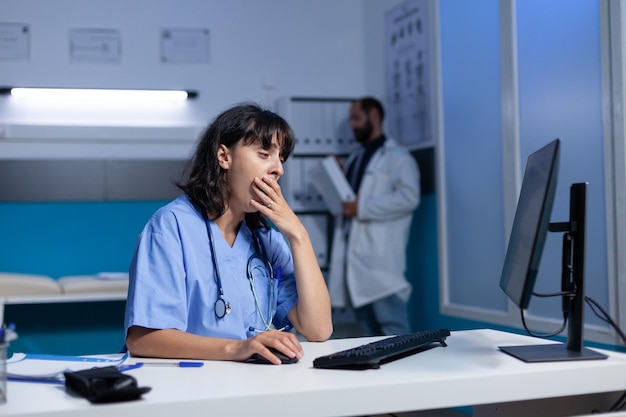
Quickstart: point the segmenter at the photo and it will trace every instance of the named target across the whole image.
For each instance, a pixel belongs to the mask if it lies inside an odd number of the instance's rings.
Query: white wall
[[[272,107],[276,98],[292,95],[319,96],[355,96],[366,92],[366,72],[380,73],[384,67],[381,59],[365,68],[366,56],[380,55],[364,42],[365,3],[361,1],[335,1],[295,2],[287,0],[252,1],[248,0],[221,1],[211,0],[118,0],[96,1],[62,0],[0,0],[0,22],[28,23],[31,31],[31,51],[29,60],[19,61],[0,60],[0,86],[37,86],[115,88],[180,88],[197,90],[200,98],[180,107],[152,108],[67,108],[47,105],[38,107],[12,102],[7,97],[0,97],[0,123],[103,124],[152,126],[196,124],[205,125],[215,114],[234,103],[250,99]],[[83,64],[69,62],[69,29],[118,29],[122,39],[122,62],[109,64]],[[204,64],[161,64],[159,35],[162,28],[208,28],[210,32],[210,61]],[[385,6],[371,1],[366,6],[375,9],[367,14],[367,23]],[[371,92],[382,94],[383,78],[376,74],[381,86],[367,83]],[[367,34],[368,39],[383,31],[381,27]]]

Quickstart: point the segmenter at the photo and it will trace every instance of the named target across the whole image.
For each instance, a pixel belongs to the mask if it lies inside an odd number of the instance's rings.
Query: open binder
[[[312,166],[308,172],[312,184],[322,197],[330,212],[335,215],[340,215],[342,212],[342,202],[354,201],[356,196],[334,156],[329,156],[322,159],[319,163]]]

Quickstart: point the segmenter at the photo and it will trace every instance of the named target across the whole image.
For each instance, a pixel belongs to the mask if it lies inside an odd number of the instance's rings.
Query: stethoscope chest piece
[[[230,303],[226,301],[221,297],[216,300],[216,301],[214,305],[215,313],[217,317],[221,319],[223,317],[231,312],[231,307]]]

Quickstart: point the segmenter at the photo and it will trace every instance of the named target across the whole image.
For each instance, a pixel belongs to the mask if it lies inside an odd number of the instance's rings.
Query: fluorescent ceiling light
[[[105,100],[128,101],[151,101],[155,100],[174,101],[183,101],[189,98],[193,98],[197,97],[197,92],[181,90],[137,90],[115,89],[75,89],[53,88],[14,88],[6,87],[0,89],[0,94],[10,94],[14,97],[21,98],[53,99],[58,100],[91,100],[96,101]]]

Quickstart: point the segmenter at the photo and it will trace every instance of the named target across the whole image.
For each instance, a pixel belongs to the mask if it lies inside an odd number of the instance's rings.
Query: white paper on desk
[[[321,160],[319,164],[313,165],[308,172],[310,182],[320,194],[324,200],[330,212],[335,215],[342,214],[342,202],[355,201],[355,194],[347,180],[338,163],[334,156],[328,156]]]
[[[64,377],[63,373],[67,371],[77,371],[96,367],[115,366],[121,365],[128,357],[128,352],[115,358],[106,357],[86,356],[72,356],[41,354],[21,353],[15,353],[6,361],[7,369],[7,376],[9,379],[29,381],[63,381]]]

